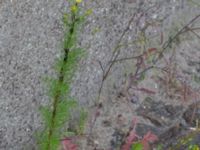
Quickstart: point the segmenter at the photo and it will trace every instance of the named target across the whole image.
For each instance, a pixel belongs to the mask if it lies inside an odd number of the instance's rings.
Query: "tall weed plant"
[[[52,77],[46,79],[48,87],[48,95],[50,100],[49,105],[40,108],[41,115],[43,119],[44,125],[44,130],[38,134],[38,150],[57,150],[59,147],[61,142],[60,142],[63,137],[63,128],[69,123],[71,112],[71,110],[77,107],[77,103],[70,95],[70,85],[79,60],[84,55],[84,51],[80,48],[77,47],[77,39],[80,27],[82,24],[86,16],[90,14],[90,11],[87,11],[81,15],[81,9],[80,5],[83,0],[69,0],[70,9],[69,13],[65,13],[63,16],[64,39],[62,43],[62,56],[56,61],[55,70],[58,78],[50,78]],[[83,126],[83,119],[81,119],[80,125]]]

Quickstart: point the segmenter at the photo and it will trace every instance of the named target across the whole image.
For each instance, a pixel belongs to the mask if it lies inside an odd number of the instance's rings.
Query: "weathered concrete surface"
[[[128,31],[121,42],[126,44],[121,49],[120,58],[137,55],[143,48],[142,43],[138,43],[130,45],[127,44],[139,38],[142,30],[149,41],[145,45],[146,48],[157,47],[161,47],[162,40],[161,33],[163,33],[163,41],[167,41],[170,36],[173,37],[175,33],[191,20],[194,17],[200,13],[199,8],[185,0],[171,1],[162,0],[156,1],[140,1],[128,0],[126,1],[114,0],[112,1],[101,1],[97,3],[93,2],[94,15],[89,20],[89,24],[86,25],[82,40],[82,44],[85,45],[89,43],[89,56],[87,60],[81,68],[78,74],[78,78],[75,82],[74,93],[79,99],[90,104],[96,100],[99,87],[99,83],[102,77],[102,71],[97,61],[101,61],[104,68],[109,61],[114,48],[117,43],[123,31],[126,27],[131,17],[136,13],[135,18]],[[125,91],[130,73],[135,72],[135,61],[130,61],[119,62],[115,64],[111,70],[110,75],[106,81],[101,99],[103,107],[100,111],[100,115],[96,122],[92,138],[94,143],[85,149],[93,149],[95,145],[99,149],[116,149],[112,147],[113,135],[117,129],[127,131],[133,116],[138,116],[141,123],[148,125],[152,123],[149,120],[142,117],[136,113],[135,109],[143,104],[142,102],[146,97],[151,96],[156,101],[163,101],[165,105],[171,105],[184,107],[181,112],[172,122],[177,123],[178,118],[181,118],[183,113],[187,106],[175,97],[165,96],[166,90],[156,81],[148,80],[152,72],[149,72],[145,81],[138,86],[145,87],[159,92],[155,95],[150,95],[140,92],[136,92],[130,88],[130,91]],[[176,59],[178,74],[187,78],[190,86],[199,89],[199,85],[192,80],[192,73],[199,75],[198,69],[198,65],[189,65],[188,61],[192,59],[197,63],[200,57],[199,46],[199,38],[191,37],[186,34],[185,36],[181,37],[182,43],[175,46],[176,52]],[[135,103],[131,105],[131,100],[134,96],[138,97]],[[99,29],[97,33],[93,35],[91,33],[95,28]],[[199,26],[200,22],[198,18],[194,26]],[[163,59],[158,65],[159,67],[163,67]],[[119,124],[118,120],[119,115],[123,123]],[[185,69],[190,74],[184,73]],[[168,53],[165,58],[169,58]],[[104,123],[109,121],[108,125]],[[169,55],[173,55],[171,51]],[[159,127],[155,126],[154,129]],[[176,92],[171,95],[176,94]]]
[[[0,121],[0,150],[15,150],[30,149],[34,143],[33,132],[41,126],[40,118],[37,110],[39,105],[49,102],[42,88],[41,77],[51,73],[52,71],[51,67],[54,60],[59,51],[59,45],[62,35],[62,31],[60,27],[60,17],[61,13],[60,10],[63,6],[63,1],[45,1],[38,0],[34,1],[20,0],[21,1],[13,0],[1,0],[0,9]]]
[[[40,105],[48,103],[48,100],[42,87],[41,77],[53,74],[52,64],[60,52],[60,42],[62,38],[61,17],[64,7],[64,2],[61,0],[54,1],[44,0],[19,0],[1,0],[0,3],[0,115],[0,149],[5,150],[17,150],[34,148],[35,143],[33,136],[34,131],[41,127],[41,121],[37,110]],[[80,45],[85,48],[88,54],[87,59],[82,61],[79,69],[74,80],[74,85],[72,89],[72,95],[76,97],[81,104],[92,106],[97,97],[99,87],[102,76],[102,71],[97,61],[101,61],[104,68],[109,61],[114,47],[117,43],[121,34],[126,27],[131,17],[135,14],[135,18],[128,31],[125,35],[122,41],[125,45],[121,50],[120,57],[124,57],[136,54],[142,49],[140,43],[127,46],[128,44],[139,37],[143,29],[147,37],[155,36],[151,41],[147,43],[146,47],[159,46],[161,30],[164,34],[164,40],[167,40],[171,33],[175,32],[195,16],[200,13],[199,7],[194,5],[185,0],[118,0],[84,0],[83,8],[93,8],[93,15],[90,16],[81,32],[80,40]],[[110,76],[106,82],[104,87],[102,99],[104,100],[102,113],[98,119],[94,129],[94,139],[99,143],[98,148],[103,149],[111,148],[112,136],[116,128],[128,128],[128,125],[131,120],[133,115],[137,115],[134,111],[142,102],[146,95],[141,94],[140,101],[130,106],[132,110],[127,109],[127,100],[120,98],[116,98],[123,87],[128,75],[134,71],[135,61],[128,61],[130,62],[118,63],[112,68]],[[195,53],[195,60],[198,60],[200,56],[197,50],[199,50],[199,39],[191,38],[193,40],[187,39],[185,43],[179,45],[179,49],[183,50],[189,59],[194,57],[190,53]],[[120,114],[125,117],[124,125],[117,124],[116,117]],[[167,99],[157,94],[153,99],[165,101]],[[192,73],[194,67],[196,73],[198,73],[198,64],[190,67]],[[105,128],[105,120],[111,120],[111,126]],[[169,101],[165,103],[175,103],[179,106],[180,102]],[[143,84],[152,86],[152,83],[147,81]],[[141,117],[142,123],[150,123]],[[184,62],[182,56],[179,61]],[[148,23],[155,24],[147,26]],[[181,67],[185,67],[183,62]],[[199,88],[198,83],[195,87]],[[90,146],[85,149],[89,150]]]

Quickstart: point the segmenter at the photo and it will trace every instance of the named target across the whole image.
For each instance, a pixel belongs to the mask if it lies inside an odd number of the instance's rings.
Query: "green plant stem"
[[[72,19],[72,23],[71,27],[69,31],[69,35],[67,41],[66,47],[64,47],[64,54],[65,52],[63,62],[64,62],[59,73],[59,84],[62,84],[64,81],[64,69],[66,62],[67,64],[68,59],[68,55],[70,50],[69,45],[70,41],[71,42],[73,34],[74,34],[76,20],[75,17],[75,13],[73,13],[71,19]],[[54,98],[53,99],[53,108],[51,120],[50,127],[48,133],[48,140],[46,150],[50,150],[51,148],[51,139],[54,131],[55,125],[55,120],[57,111],[57,107],[61,93],[61,91],[62,90],[58,89]]]

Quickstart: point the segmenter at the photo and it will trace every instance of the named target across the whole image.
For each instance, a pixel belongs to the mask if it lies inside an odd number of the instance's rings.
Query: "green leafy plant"
[[[191,145],[187,148],[190,150],[200,150],[200,147],[197,145]]]
[[[143,150],[143,146],[142,143],[139,142],[137,143],[132,144],[131,149],[132,150]]]
[[[199,150],[200,148],[197,141],[197,143],[192,141],[194,140],[193,139],[198,136],[200,131],[198,125],[197,127],[187,134],[181,137],[180,138],[177,142],[177,144],[171,147],[170,146],[170,150],[174,150],[182,148],[187,147],[188,150]]]
[[[63,132],[63,128],[67,123],[70,119],[71,114],[71,110],[77,106],[76,102],[70,95],[70,85],[75,71],[78,63],[79,58],[83,57],[83,50],[77,47],[76,43],[77,39],[77,35],[81,24],[86,16],[91,12],[86,10],[86,14],[80,15],[80,8],[79,6],[82,0],[70,0],[69,2],[71,9],[69,14],[63,14],[64,36],[63,45],[62,56],[56,61],[55,70],[57,74],[57,78],[46,78],[47,83],[48,87],[48,94],[50,98],[50,104],[44,107],[41,107],[40,111],[42,116],[45,128],[43,132],[38,135],[39,137],[38,144],[40,150],[57,150],[64,135]],[[86,112],[81,112],[80,116],[79,129],[77,129],[79,134],[83,132],[85,119],[86,117]],[[66,140],[62,141],[65,147],[69,147],[71,145],[75,145],[70,140]],[[68,143],[69,145],[65,145]]]

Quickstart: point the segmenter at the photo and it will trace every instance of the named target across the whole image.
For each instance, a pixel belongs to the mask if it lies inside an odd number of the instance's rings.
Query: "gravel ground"
[[[7,150],[35,149],[34,132],[41,128],[41,121],[38,112],[39,105],[48,104],[48,97],[46,97],[41,80],[45,75],[54,75],[52,65],[55,59],[60,53],[60,47],[62,36],[61,16],[65,5],[62,0],[53,1],[43,0],[36,0],[32,1],[28,0],[0,0],[0,114],[0,149]],[[101,61],[104,68],[109,61],[113,52],[113,48],[117,44],[122,33],[126,27],[131,17],[135,14],[134,20],[130,26],[122,41],[125,45],[121,50],[120,57],[126,57],[139,52],[143,48],[139,43],[129,46],[127,44],[139,38],[142,30],[148,38],[154,36],[145,46],[150,47],[154,46],[159,47],[161,33],[164,34],[164,40],[167,40],[169,36],[182,27],[200,12],[200,8],[185,0],[102,0],[84,0],[83,8],[93,8],[93,13],[86,22],[79,40],[79,44],[86,49],[88,55],[86,59],[82,61],[74,79],[74,83],[72,89],[72,95],[76,97],[80,104],[88,108],[92,107],[96,99],[102,76],[102,71],[97,61]],[[131,106],[132,111],[127,110],[127,97],[118,99],[118,95],[124,87],[130,73],[134,72],[135,61],[130,61],[122,63],[118,63],[112,69],[103,89],[101,100],[104,102],[102,112],[95,125],[93,138],[100,143],[97,148],[106,150],[110,148],[110,142],[115,129],[121,127],[128,128],[128,125],[133,115],[138,115],[135,111],[142,103],[146,96],[142,94],[139,95],[140,102]],[[186,65],[190,60],[199,61],[200,57],[200,53],[199,38],[190,37],[184,37],[184,42],[178,45],[175,49],[179,49],[177,56],[180,69],[190,72],[194,72],[199,75],[200,66],[197,64]],[[155,101],[161,100],[169,104],[181,105],[179,101],[171,101],[159,94],[154,97]],[[125,118],[124,125],[117,127],[115,118],[120,112]],[[108,128],[102,123],[106,120],[110,120],[111,124]],[[141,117],[142,123],[151,124],[150,122]],[[149,80],[142,84],[152,86],[152,84]],[[81,149],[91,150],[93,145]],[[199,88],[198,84],[192,83],[192,86]],[[200,25],[200,21],[196,21],[195,25]]]

